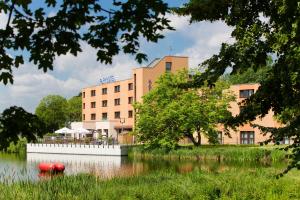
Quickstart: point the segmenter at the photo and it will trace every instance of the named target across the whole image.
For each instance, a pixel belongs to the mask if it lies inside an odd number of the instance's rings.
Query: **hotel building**
[[[132,104],[134,101],[141,102],[142,100],[142,96],[148,93],[155,85],[155,81],[164,73],[168,72],[173,73],[179,70],[188,69],[188,57],[172,56],[166,56],[160,59],[156,59],[147,66],[133,69],[131,78],[126,80],[117,81],[110,83],[106,83],[94,86],[87,87],[82,89],[82,122],[78,122],[72,123],[72,128],[84,127],[82,128],[97,130],[97,134],[116,137],[121,143],[125,134],[122,134],[133,130],[134,126],[134,110]],[[258,128],[251,127],[249,123],[239,127],[238,127],[236,131],[230,131],[231,137],[226,136],[223,132],[221,126],[219,129],[219,140],[221,144],[256,144],[265,140],[268,136],[263,136]],[[230,103],[230,107],[229,110],[235,115],[239,114],[241,108],[238,103],[252,95],[258,88],[260,84],[242,84],[240,85],[232,85],[230,89],[236,97],[236,101]],[[277,127],[281,125],[273,119],[273,113],[271,112],[263,118],[257,118],[253,123],[270,127]],[[202,139],[202,143],[207,143],[207,139]],[[290,143],[287,139],[284,143]]]

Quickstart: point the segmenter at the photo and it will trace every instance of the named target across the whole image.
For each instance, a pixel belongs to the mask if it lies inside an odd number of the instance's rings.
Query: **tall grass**
[[[221,145],[219,146],[212,146],[190,147],[182,147],[175,150],[167,151],[163,149],[159,149],[147,150],[142,146],[138,146],[131,149],[130,153],[130,157],[135,158],[148,158],[171,159],[183,159],[206,160],[215,160],[238,161],[242,162],[247,161],[258,161],[267,162],[269,161],[278,162],[287,160],[289,154],[286,152],[273,147],[247,146],[231,146]]]
[[[300,195],[299,191],[300,185],[300,176],[299,171],[292,171],[284,177],[280,179],[276,179],[274,175],[279,171],[276,169],[251,168],[242,170],[230,169],[225,170],[219,173],[212,173],[196,170],[190,173],[179,174],[168,171],[161,171],[145,175],[122,178],[114,178],[110,180],[101,180],[94,176],[82,175],[55,178],[49,181],[41,181],[36,183],[24,182],[17,183],[10,185],[0,184],[0,190],[1,192],[0,199],[10,200],[11,199],[18,200],[41,199],[45,200],[56,199],[246,199],[269,199],[271,200],[300,199]]]

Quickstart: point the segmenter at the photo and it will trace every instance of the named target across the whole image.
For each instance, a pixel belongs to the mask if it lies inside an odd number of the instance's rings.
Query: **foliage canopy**
[[[207,81],[211,85],[224,73],[227,67],[233,68],[232,74],[241,73],[251,68],[255,69],[264,68],[267,64],[267,57],[271,55],[275,58],[273,62],[272,69],[268,72],[268,76],[261,82],[261,85],[256,93],[246,100],[246,106],[244,112],[228,121],[228,124],[235,126],[254,120],[258,116],[263,117],[272,109],[276,115],[280,115],[285,112],[289,113],[285,119],[286,125],[278,129],[264,128],[263,131],[268,131],[272,133],[270,138],[267,142],[281,140],[285,137],[293,138],[294,143],[289,146],[293,148],[293,156],[294,160],[289,168],[294,167],[300,168],[300,115],[299,111],[300,107],[300,42],[300,4],[298,0],[221,0],[217,1],[211,0],[190,0],[187,4],[176,10],[178,14],[182,15],[191,16],[191,22],[197,22],[206,20],[213,21],[221,20],[233,28],[231,35],[236,41],[232,44],[222,44],[220,52],[201,64],[206,70],[204,73],[196,77],[190,87],[198,87],[202,85]]]
[[[21,138],[26,138],[28,142],[35,141],[36,141],[37,137],[38,136],[42,136],[42,133],[43,135],[45,129],[45,125],[37,116],[27,112],[22,108],[20,107],[13,106],[3,111],[2,115],[0,117],[0,150],[6,150],[10,143],[17,143],[20,137]]]
[[[156,87],[143,97],[143,103],[136,103],[135,108],[137,112],[137,120],[135,130],[135,132],[139,140],[153,147],[158,147],[174,148],[178,144],[179,140],[187,137],[197,146],[201,145],[201,136],[205,135],[211,143],[217,143],[217,125],[228,118],[232,114],[227,110],[230,101],[234,100],[234,98],[229,92],[223,91],[229,86],[224,82],[219,82],[212,88],[205,86],[198,89],[184,89],[174,85],[186,84],[188,81],[188,75],[187,71],[183,71],[176,74],[166,73],[160,77],[156,83]]]
[[[8,82],[13,83],[13,77],[12,73],[13,67],[17,67],[24,62],[24,51],[29,55],[29,60],[45,71],[53,69],[53,62],[56,56],[63,55],[70,53],[76,56],[81,50],[81,43],[86,42],[97,50],[97,60],[107,63],[112,63],[112,57],[122,51],[127,54],[131,54],[135,56],[136,60],[140,62],[147,59],[146,55],[140,51],[140,37],[144,38],[148,41],[154,42],[163,37],[162,30],[167,29],[172,29],[169,25],[165,15],[168,10],[167,4],[160,0],[139,0],[113,1],[108,9],[103,6],[104,3],[98,0],[70,1],[44,0],[40,2],[38,6],[34,5],[31,0],[5,0],[0,2],[0,13],[4,12],[9,16],[5,27],[0,30],[0,82],[7,84]],[[53,15],[47,13],[53,9],[57,12]]]

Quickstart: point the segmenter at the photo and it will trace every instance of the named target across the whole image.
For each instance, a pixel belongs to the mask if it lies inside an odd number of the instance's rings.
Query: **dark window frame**
[[[120,92],[120,85],[116,85],[115,87],[114,85],[114,92],[116,93]]]
[[[106,112],[104,113],[102,113],[102,120],[107,120],[108,118],[108,113]],[[103,116],[106,115],[106,117]]]
[[[128,97],[128,104],[132,104],[133,102],[133,97]]]
[[[134,90],[133,89],[133,83],[129,83],[128,86],[128,91]]]
[[[120,119],[121,114],[120,111],[116,111],[115,113],[114,111],[114,118],[116,119]],[[117,115],[118,115],[118,116],[117,117]]]
[[[133,110],[129,110],[128,113],[128,118],[133,118]]]
[[[102,95],[106,95],[107,93],[107,88],[102,88]]]
[[[245,89],[243,90],[239,90],[239,98],[248,98],[252,95],[254,94],[254,89]]]
[[[106,100],[102,100],[102,107],[107,107],[108,105],[108,101]]]
[[[96,120],[96,113],[91,113],[91,120]]]
[[[96,90],[91,90],[91,97],[92,97],[96,96]]]
[[[114,98],[114,104],[115,106],[119,106],[120,104],[120,98],[116,98],[115,100]]]
[[[166,62],[165,64],[165,68],[166,72],[171,72],[172,68],[172,62]]]
[[[96,102],[94,101],[95,102],[91,102],[91,108],[96,108]]]
[[[253,131],[240,131],[240,144],[255,144],[255,132]],[[253,135],[253,137],[250,136]]]

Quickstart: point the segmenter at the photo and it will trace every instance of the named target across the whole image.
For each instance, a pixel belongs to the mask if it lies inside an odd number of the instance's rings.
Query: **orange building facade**
[[[160,59],[156,59],[147,66],[133,69],[131,78],[126,80],[112,82],[94,86],[87,87],[82,89],[82,123],[73,124],[73,128],[77,128],[80,126],[89,129],[97,130],[100,134],[117,138],[119,134],[131,131],[134,125],[134,110],[132,105],[134,101],[141,102],[143,95],[147,94],[155,85],[155,81],[163,74],[167,72],[171,73],[188,68],[188,57],[171,56],[167,56]]]
[[[126,80],[118,81],[87,87],[82,89],[82,122],[74,123],[72,128],[84,127],[82,128],[97,130],[97,134],[109,136],[116,138],[120,137],[121,133],[125,133],[133,130],[134,126],[134,110],[132,105],[134,101],[141,102],[143,95],[147,94],[155,85],[155,81],[163,74],[167,72],[173,73],[180,70],[188,69],[188,57],[171,56],[167,56],[153,61],[147,66],[133,69],[131,78]],[[246,124],[237,128],[236,132],[232,130],[230,133],[231,137],[226,136],[222,130],[222,128],[219,128],[219,142],[222,144],[256,144],[267,139],[268,135],[263,136],[258,128],[251,127],[250,124]],[[233,115],[237,115],[242,108],[238,104],[246,98],[250,96],[257,91],[259,84],[242,84],[238,85],[233,85],[229,88],[236,97],[236,101],[230,103],[230,107],[229,109]],[[281,125],[273,119],[273,113],[271,112],[261,119],[257,118],[253,123],[270,127],[278,127]],[[207,139],[203,137],[202,143],[207,144],[208,143]],[[289,140],[285,140],[281,143],[289,143]]]

